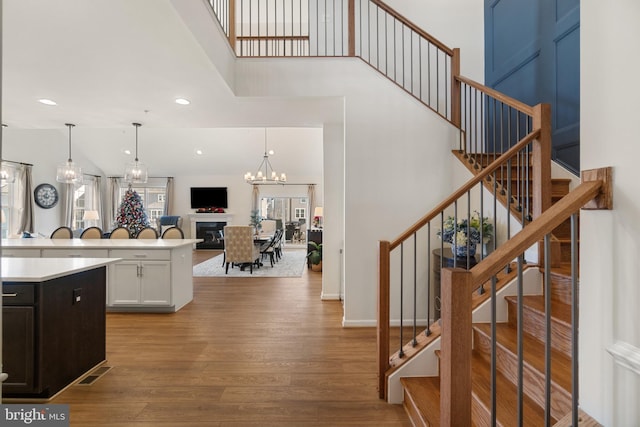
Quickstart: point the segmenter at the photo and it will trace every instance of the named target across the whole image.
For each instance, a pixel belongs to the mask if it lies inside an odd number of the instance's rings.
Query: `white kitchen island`
[[[106,298],[107,311],[172,312],[177,311],[193,300],[192,259],[192,246],[201,239],[59,239],[19,238],[19,239],[2,239],[2,257],[41,258],[120,258],[120,261],[109,266],[108,271]]]

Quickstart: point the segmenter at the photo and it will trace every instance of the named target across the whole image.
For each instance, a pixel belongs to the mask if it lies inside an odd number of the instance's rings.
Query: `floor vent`
[[[91,385],[109,371],[112,368],[109,366],[102,366],[97,368],[75,384],[77,385],[86,386]]]

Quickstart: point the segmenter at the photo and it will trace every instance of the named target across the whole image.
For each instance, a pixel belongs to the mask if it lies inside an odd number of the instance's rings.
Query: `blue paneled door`
[[[550,103],[552,111],[552,130],[553,144],[552,151],[554,159],[577,174],[579,170],[580,75],[579,58],[579,0],[485,0],[485,84],[530,105]]]

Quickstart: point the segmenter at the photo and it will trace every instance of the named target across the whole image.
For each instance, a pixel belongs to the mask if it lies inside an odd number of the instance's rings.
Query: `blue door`
[[[579,170],[579,123],[580,119],[579,36],[579,0],[485,0],[485,80],[487,85],[528,104],[550,103],[552,111],[552,135],[553,139],[552,154],[555,160],[577,174]]]

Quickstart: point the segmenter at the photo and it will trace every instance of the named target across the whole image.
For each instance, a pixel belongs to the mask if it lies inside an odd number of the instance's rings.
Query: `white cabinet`
[[[28,239],[2,239],[1,245],[3,257],[80,258],[118,258],[119,262],[109,265],[108,269],[106,302],[108,311],[137,312],[176,312],[193,300],[192,257],[192,246],[200,241],[196,239]]]
[[[111,265],[109,273],[108,306],[171,306],[172,302],[171,293],[171,267],[169,251],[157,250],[140,251],[128,250],[112,250],[110,256],[114,258],[124,258],[121,262]]]

